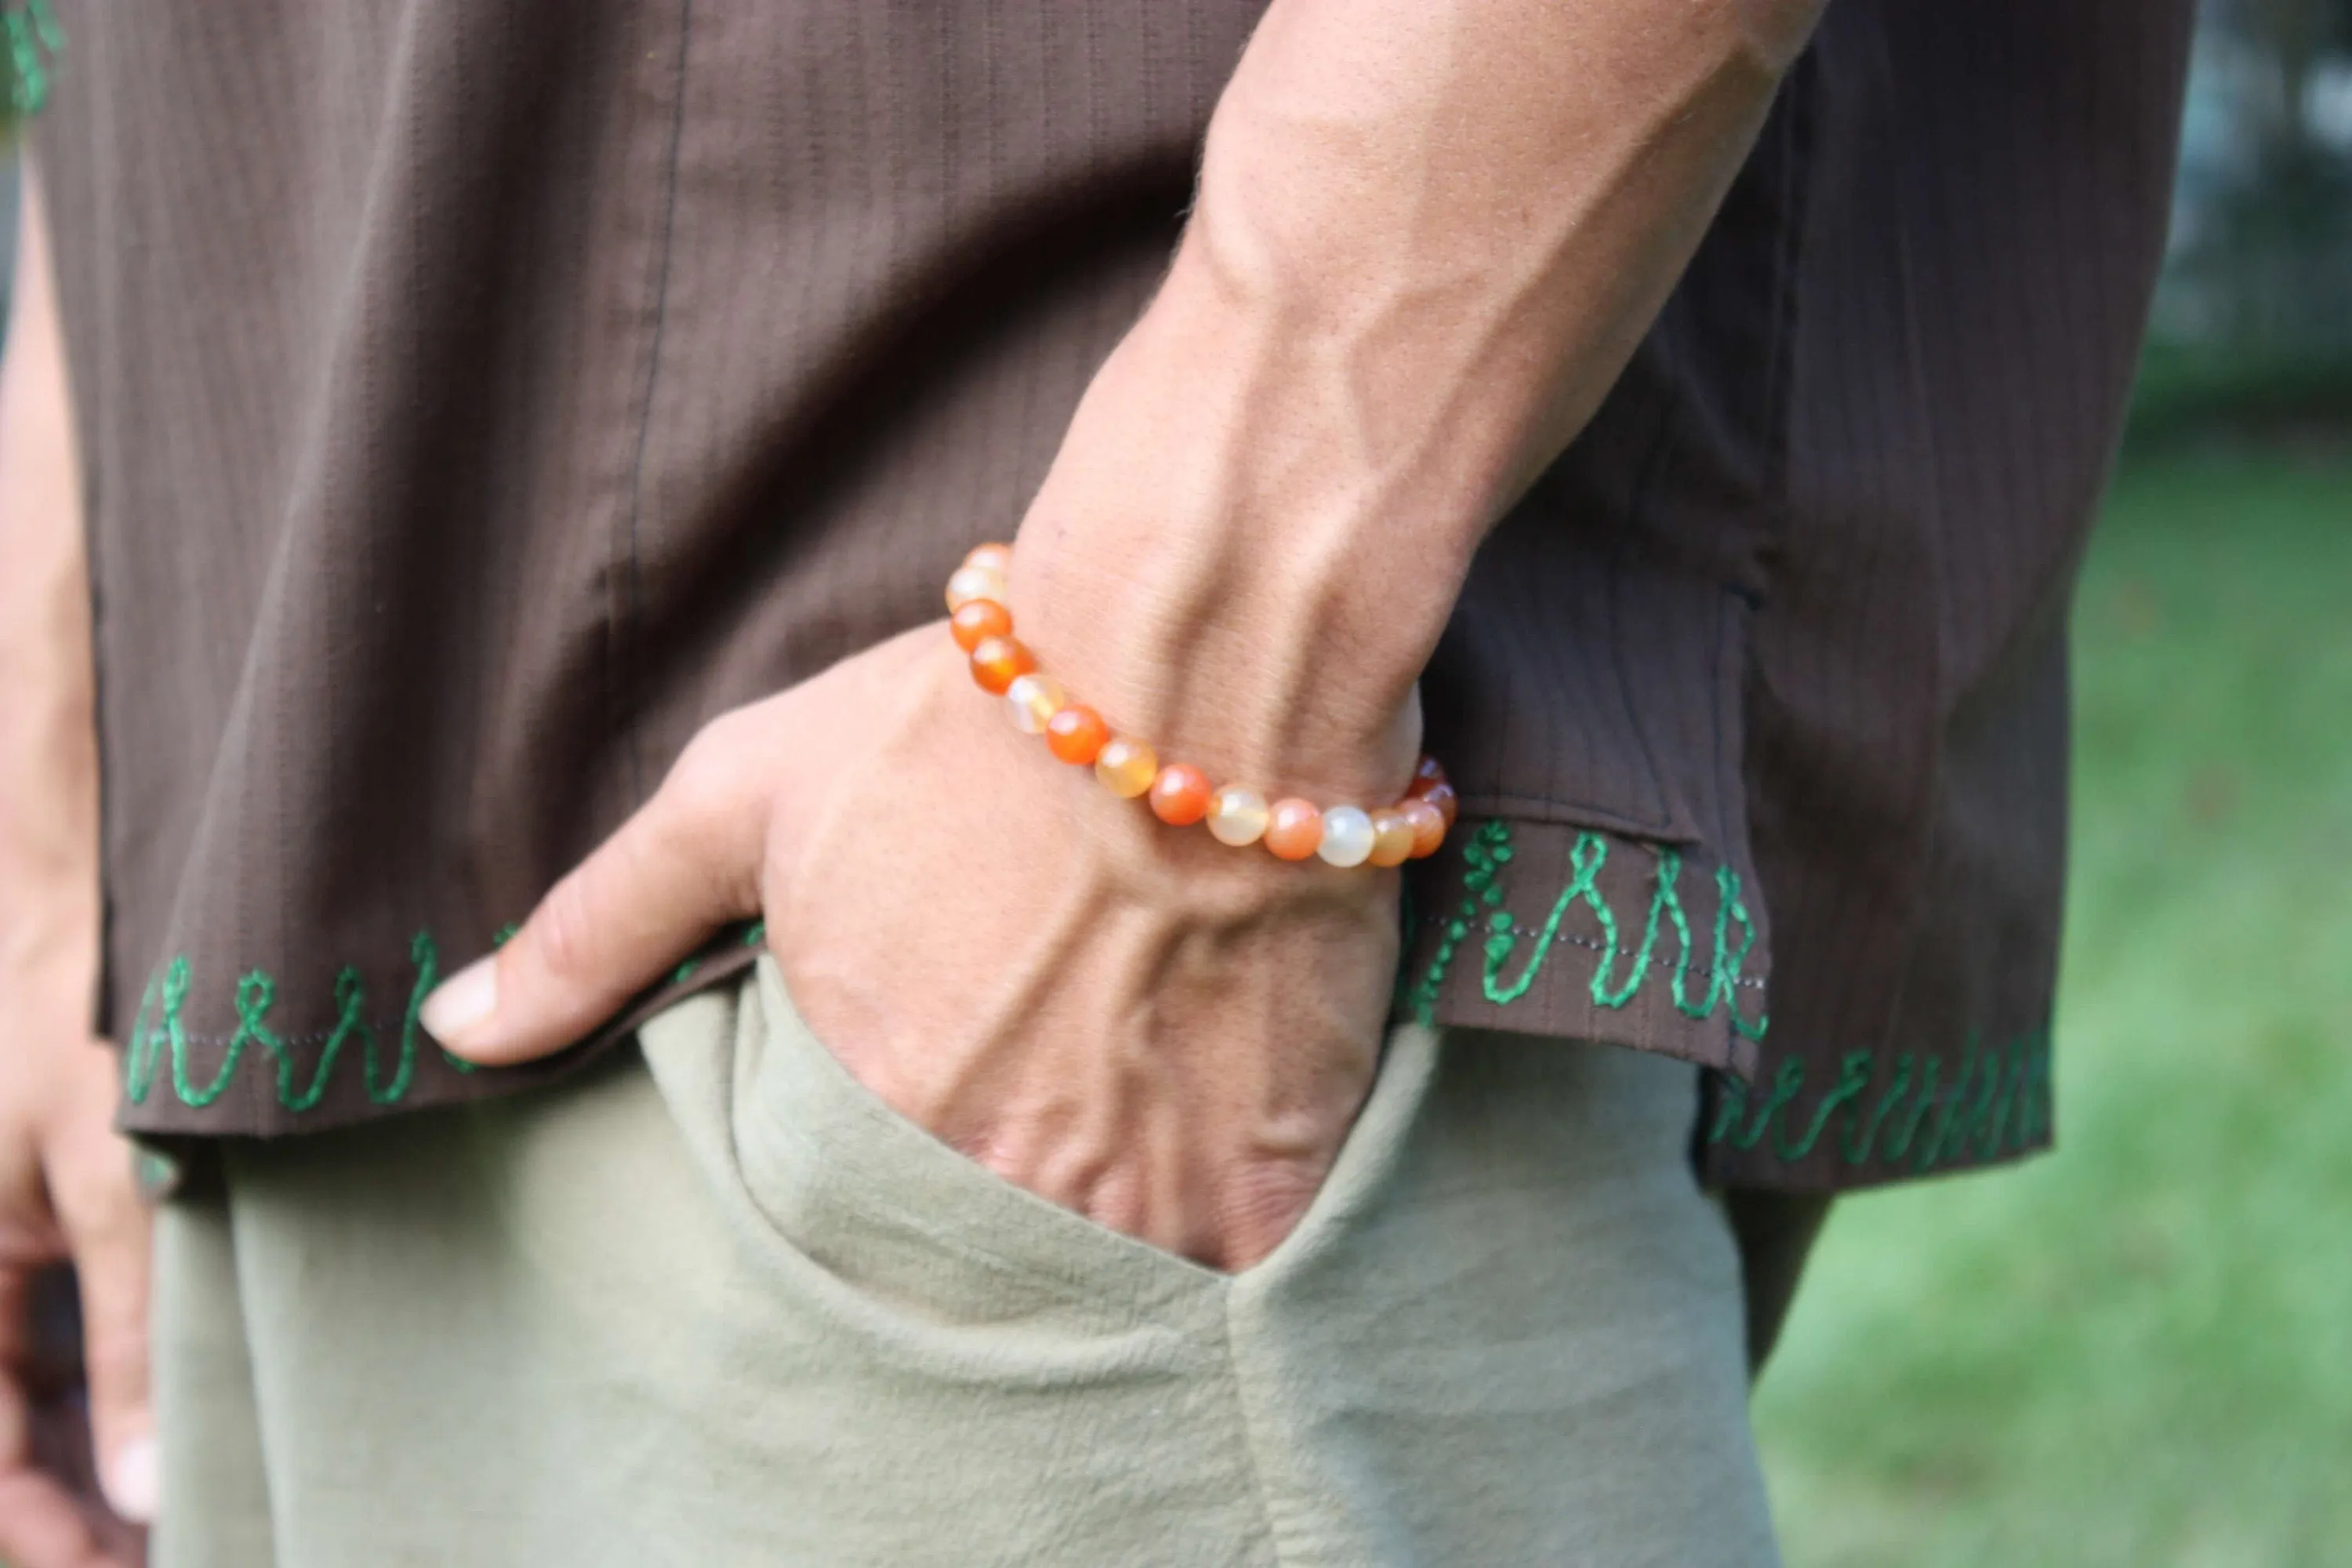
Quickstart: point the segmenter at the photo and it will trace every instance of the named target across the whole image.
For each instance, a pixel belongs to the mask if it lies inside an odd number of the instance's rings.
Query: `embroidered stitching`
[[[267,1021],[278,1000],[276,979],[264,970],[252,969],[239,978],[233,1001],[239,1025],[228,1035],[200,1035],[185,1029],[181,1019],[190,988],[190,964],[184,954],[173,958],[148,982],[134,1016],[124,1056],[124,1089],[131,1104],[145,1104],[158,1070],[168,1057],[171,1089],[184,1104],[201,1110],[225,1095],[249,1047],[257,1047],[274,1061],[275,1093],[279,1105],[297,1114],[312,1110],[323,1100],[338,1061],[352,1045],[361,1056],[362,1087],[370,1102],[386,1107],[401,1103],[415,1087],[418,1058],[428,1038],[421,1028],[421,1009],[440,979],[439,949],[430,931],[419,931],[409,944],[415,976],[404,1010],[396,1018],[370,1021],[365,984],[356,966],[345,965],[333,983],[337,1020],[329,1029],[282,1036]],[[225,1047],[210,1079],[198,1083],[192,1064],[197,1047]],[[321,1046],[307,1084],[299,1083],[296,1047]],[[687,984],[706,961],[689,958],[667,978],[669,984]],[[478,1065],[436,1047],[443,1064],[462,1075],[478,1071]],[[383,1035],[397,1030],[397,1054],[388,1071],[378,1046]],[[764,923],[753,922],[740,935],[745,947],[764,942]],[[491,945],[501,948],[520,929],[510,923],[496,931]]]
[[[4,30],[9,58],[8,106],[14,113],[24,117],[37,113],[46,104],[49,84],[49,63],[63,48],[66,37],[48,0],[32,0],[27,4],[0,11],[0,30]]]
[[[1679,946],[1668,992],[1678,1011],[1703,1021],[1723,1005],[1731,1027],[1748,1039],[1761,1040],[1769,1019],[1759,1015],[1752,1024],[1738,1010],[1739,990],[1763,990],[1762,980],[1740,973],[1758,932],[1741,898],[1739,878],[1727,866],[1717,869],[1717,904],[1706,994],[1696,1002],[1690,995],[1690,975],[1697,955],[1689,921],[1677,891],[1683,856],[1673,847],[1659,849],[1653,892],[1638,948],[1624,947],[1618,915],[1601,890],[1601,877],[1611,852],[1610,841],[1599,833],[1580,831],[1570,851],[1570,879],[1533,935],[1533,946],[1516,979],[1502,976],[1526,929],[1503,904],[1500,873],[1514,857],[1510,824],[1490,819],[1465,842],[1464,896],[1457,913],[1445,923],[1432,961],[1417,982],[1402,991],[1403,1010],[1423,1025],[1434,1023],[1435,1005],[1458,948],[1485,909],[1483,995],[1495,1005],[1510,1005],[1528,993],[1557,945],[1572,944],[1597,954],[1589,991],[1596,1005],[1621,1010],[1637,995],[1654,970],[1662,919],[1671,921]],[[1598,941],[1561,931],[1562,923],[1580,902],[1590,910],[1600,932]],[[1612,984],[1621,952],[1629,961],[1622,982]],[[1735,921],[1740,929],[1736,946],[1730,937]]]
[[[405,1097],[413,1084],[416,1057],[423,1036],[419,1020],[425,999],[438,983],[438,947],[428,931],[419,931],[411,942],[410,958],[417,974],[399,1025],[399,1056],[387,1080],[378,1049],[378,1026],[368,1022],[365,985],[356,967],[345,966],[336,976],[337,1023],[329,1030],[289,1038],[269,1028],[267,1019],[277,1000],[277,982],[258,968],[240,977],[234,1000],[239,1027],[227,1037],[191,1035],[180,1022],[189,986],[189,964],[184,955],[173,958],[146,988],[134,1018],[125,1055],[125,1095],[133,1104],[144,1104],[159,1062],[168,1050],[173,1090],[185,1105],[205,1109],[226,1092],[248,1046],[257,1046],[274,1059],[276,1096],[283,1107],[299,1114],[320,1104],[346,1043],[358,1041],[364,1091],[373,1103],[393,1106]],[[192,1047],[225,1044],[221,1063],[209,1081],[199,1086],[191,1075]],[[294,1045],[324,1040],[308,1086],[298,1086]],[[475,1071],[475,1065],[443,1051],[443,1061],[459,1072]]]
[[[1845,1131],[1832,1146],[1846,1165],[1910,1163],[1918,1173],[1970,1159],[1990,1160],[2034,1146],[2046,1125],[2050,1100],[2051,1039],[2045,1029],[2014,1037],[2006,1046],[1986,1051],[1973,1038],[1962,1044],[1948,1088],[1942,1087],[1946,1058],[1906,1051],[1887,1061],[1873,1050],[1854,1050],[1839,1057],[1836,1079],[1817,1098],[1808,1114],[1795,1109],[1804,1094],[1808,1063],[1799,1058],[1783,1061],[1751,1117],[1748,1088],[1736,1079],[1717,1075],[1719,1103],[1706,1142],[1748,1152],[1763,1145],[1769,1155],[1787,1161],[1802,1161],[1814,1152],[1841,1111],[1849,1111]],[[1885,1088],[1871,1104],[1866,1099],[1885,1066]]]

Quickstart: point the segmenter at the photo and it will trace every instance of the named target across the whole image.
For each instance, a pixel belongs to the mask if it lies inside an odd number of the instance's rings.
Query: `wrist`
[[[1388,800],[1403,785],[1417,757],[1421,726],[1415,682],[1444,626],[1486,516],[1479,483],[1366,458],[1358,416],[1324,368],[1302,362],[1268,319],[1180,273],[1098,375],[1015,540],[1011,605],[1041,660],[1116,728],[1223,778],[1334,800]]]

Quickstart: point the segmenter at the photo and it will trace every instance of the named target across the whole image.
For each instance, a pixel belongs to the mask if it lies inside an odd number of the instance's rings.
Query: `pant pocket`
[[[1252,1564],[1269,1562],[1261,1500],[1236,1400],[1225,1322],[1226,1278],[1118,1234],[1006,1183],[889,1109],[843,1068],[793,1013],[772,962],[734,988],[691,999],[646,1026],[640,1037],[649,1064],[733,1242],[706,1290],[697,1356],[724,1385],[695,1442],[757,1475],[758,1510],[718,1560],[857,1564]]]
[[[771,1225],[801,1253],[869,1294],[974,1321],[1030,1313],[1058,1299],[1083,1311],[1097,1303],[1118,1313],[1217,1289],[1223,1277],[1022,1189],[941,1142],[880,1100],[848,1071],[799,1017],[772,960],[764,956],[741,994],[735,1037],[733,1131],[747,1187]]]

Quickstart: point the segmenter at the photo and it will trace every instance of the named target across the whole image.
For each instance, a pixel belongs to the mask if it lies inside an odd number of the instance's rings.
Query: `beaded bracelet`
[[[1052,754],[1066,763],[1092,766],[1100,782],[1120,798],[1145,796],[1159,819],[1177,827],[1203,822],[1220,842],[1239,847],[1261,841],[1278,858],[1296,862],[1314,855],[1337,867],[1391,867],[1435,853],[1456,817],[1457,799],[1438,762],[1424,753],[1403,799],[1371,813],[1350,804],[1320,808],[1304,799],[1286,798],[1269,804],[1258,791],[1233,784],[1214,789],[1202,771],[1183,762],[1162,765],[1148,742],[1113,733],[1098,712],[1069,699],[1060,681],[1038,670],[1032,652],[1013,637],[1005,582],[1012,550],[1001,542],[973,548],[946,586],[951,635],[968,656],[974,681],[985,691],[1006,698],[1014,723],[1025,732],[1043,735]]]

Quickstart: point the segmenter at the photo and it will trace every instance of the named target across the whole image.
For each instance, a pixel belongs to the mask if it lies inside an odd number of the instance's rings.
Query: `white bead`
[[[1007,689],[1004,697],[1015,726],[1030,734],[1043,734],[1051,718],[1067,703],[1066,692],[1059,682],[1048,675],[1034,672],[1017,677]]]
[[[1269,806],[1263,795],[1245,787],[1227,786],[1217,791],[1212,799],[1206,824],[1213,837],[1225,845],[1239,847],[1251,845],[1263,837],[1269,821]]]
[[[968,602],[982,599],[1003,605],[1007,595],[1006,581],[1002,574],[984,566],[964,566],[952,574],[947,585],[946,597],[950,613]]]
[[[1360,865],[1370,857],[1375,842],[1375,830],[1369,814],[1353,805],[1339,805],[1325,809],[1322,814],[1323,836],[1317,852],[1323,860],[1337,867],[1350,868]]]

